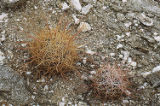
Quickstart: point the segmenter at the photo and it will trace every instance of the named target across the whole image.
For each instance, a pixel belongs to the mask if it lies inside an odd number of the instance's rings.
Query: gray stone
[[[142,13],[137,16],[137,17],[141,23],[145,25],[146,26],[153,26],[154,21],[153,20],[153,19],[148,17],[143,13]]]
[[[124,15],[120,13],[117,13],[117,19],[121,21],[125,20],[126,19]]]
[[[136,11],[140,11],[149,12],[154,14],[160,16],[160,7],[159,6],[155,1],[151,0],[128,0],[127,6],[129,6],[127,7],[132,9],[130,10]]]
[[[7,98],[15,102],[12,104],[16,103],[20,104],[24,104],[28,102],[28,100],[30,97],[30,92],[26,90],[28,89],[25,88],[25,83],[23,78],[21,77],[9,67],[5,66],[0,66],[0,96],[5,95],[5,98],[3,99]]]
[[[1,0],[0,4],[3,11],[4,9],[4,11],[7,10],[12,10],[12,11],[17,9],[25,5],[28,0]]]

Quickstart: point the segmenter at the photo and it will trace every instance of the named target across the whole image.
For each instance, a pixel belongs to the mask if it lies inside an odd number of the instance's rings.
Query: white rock
[[[87,49],[86,52],[86,53],[91,55],[95,54],[95,52],[90,50],[91,49]]]
[[[124,33],[128,36],[130,36],[130,32],[128,32]]]
[[[77,15],[72,14],[72,16],[74,20],[75,24],[79,24],[80,21],[79,20],[76,16]]]
[[[129,66],[130,65],[134,67],[138,66],[137,65],[137,63],[131,60],[133,59],[130,57],[128,59]]]
[[[3,22],[3,19],[9,16],[7,15],[9,14],[3,13],[0,15],[0,22]]]
[[[118,41],[121,41],[122,39],[122,37],[123,39],[125,35],[123,33],[120,37],[120,35],[116,35]]]
[[[66,10],[70,8],[69,7],[67,3],[65,2],[64,2],[60,5],[62,5],[62,10]]]
[[[59,105],[57,106],[65,106],[65,102],[59,102]]]
[[[159,34],[156,32],[152,33],[156,36]]]
[[[95,3],[98,1],[96,0],[83,0],[83,2],[90,3],[92,2]]]
[[[81,13],[86,15],[93,6],[90,4],[87,5],[82,8],[82,12]]]
[[[141,21],[140,22],[147,26],[153,26],[153,19],[152,19],[148,17],[143,13],[142,13],[140,14],[139,14],[137,18]]]
[[[0,39],[0,43],[1,42],[5,40],[5,35],[2,35]]]
[[[126,22],[128,23],[124,23],[124,24],[127,28],[131,26],[129,25],[133,24],[130,22]]]
[[[83,31],[81,32],[85,32],[91,30],[91,26],[87,23],[85,22],[81,22],[78,28],[78,30]]]
[[[122,0],[123,3],[124,1],[124,3],[128,1],[126,0]]]
[[[129,52],[127,51],[121,51],[121,52],[123,55],[123,59],[124,63],[128,58],[129,56]]]
[[[95,73],[96,75],[96,71],[91,71],[90,74],[94,75]]]
[[[118,44],[117,47],[117,49],[122,48],[124,46],[122,44]]]
[[[10,3],[14,3],[20,0],[9,0]]]
[[[82,7],[79,1],[80,0],[70,0],[71,7],[72,5],[76,10],[81,11]]]
[[[29,71],[27,71],[26,74],[29,75],[32,73]]]
[[[44,89],[44,91],[47,91],[49,89],[47,84],[46,86],[45,84]]]
[[[144,78],[153,73],[158,72],[160,71],[160,65],[157,66],[152,69],[152,71],[141,73],[141,74]]]
[[[136,67],[137,65],[137,63],[133,61],[130,63],[131,66]]]
[[[151,74],[151,70],[150,72],[144,72],[140,74],[144,77],[144,78]]]
[[[46,79],[42,78],[38,80],[36,81],[38,82],[45,82],[45,80]]]
[[[123,100],[124,105],[125,104],[129,103],[129,101],[127,100]]]
[[[86,58],[87,60],[86,56],[83,60],[83,64],[86,64],[87,61]]]
[[[110,53],[111,58],[112,57],[115,56],[115,53]]]
[[[152,71],[153,73],[156,72],[160,71],[160,65],[155,67],[154,67]]]
[[[3,65],[4,63],[4,61],[5,57],[3,52],[1,50],[0,52],[0,65]]]
[[[154,39],[158,42],[160,42],[160,36],[154,36]]]

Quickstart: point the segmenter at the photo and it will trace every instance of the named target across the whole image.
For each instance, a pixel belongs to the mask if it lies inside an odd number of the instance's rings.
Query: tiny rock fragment
[[[90,50],[91,49],[87,49],[86,52],[86,53],[91,55],[95,54],[95,52]]]
[[[2,13],[0,16],[0,22],[3,22],[3,19],[7,17],[9,15],[5,13]]]
[[[0,39],[0,43],[5,40],[5,34],[4,36],[5,32],[4,30],[2,33],[1,31]]]
[[[3,65],[4,64],[4,60],[5,58],[4,53],[0,51],[0,65]]]
[[[85,32],[91,30],[91,26],[87,23],[85,22],[81,22],[78,28],[78,30],[83,31],[81,32]]]
[[[69,7],[67,3],[65,2],[64,2],[60,5],[62,6],[62,10],[66,10],[70,8]]]
[[[93,6],[90,4],[87,5],[82,8],[82,12],[81,13],[86,15]]]
[[[80,21],[79,20],[76,16],[77,15],[72,14],[72,16],[74,20],[75,24],[79,24]]]
[[[80,0],[70,0],[70,5],[74,7],[76,10],[81,11],[82,7],[79,1]]]
[[[154,67],[152,71],[154,73],[160,71],[160,65],[155,67]]]
[[[127,2],[127,0],[122,0],[123,3]]]
[[[160,42],[160,36],[155,36],[154,39],[158,42]]]
[[[148,17],[143,13],[137,16],[139,17],[137,17],[140,21],[140,22],[146,26],[153,26],[153,19],[152,19]]]

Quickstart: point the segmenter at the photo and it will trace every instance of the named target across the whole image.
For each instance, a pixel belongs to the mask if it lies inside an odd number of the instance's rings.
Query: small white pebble
[[[154,32],[154,35],[157,36],[159,34],[156,32]]]
[[[42,78],[38,80],[36,81],[38,82],[45,82],[45,80],[46,79]]]
[[[3,22],[3,19],[8,17],[8,14],[4,13],[3,12],[0,16],[0,22]]]
[[[47,91],[49,89],[47,84],[46,86],[45,84],[44,89],[44,91]]]
[[[90,4],[87,5],[82,8],[82,12],[81,13],[85,15],[88,13],[93,6]]]
[[[65,101],[65,97],[62,97],[62,101],[64,102]]]
[[[57,106],[65,106],[65,103],[63,102],[59,102],[59,105]]]
[[[62,5],[62,10],[66,10],[70,8],[69,7],[67,3],[65,2],[64,2],[60,5]]]
[[[124,33],[128,36],[130,36],[130,32],[128,32]]]
[[[160,36],[154,36],[154,39],[158,42],[160,42]]]
[[[0,22],[3,22],[3,19],[9,16],[7,15],[9,14],[3,13],[0,15]]]
[[[133,61],[130,63],[131,66],[136,67],[137,65],[137,63]]]
[[[110,56],[113,57],[115,56],[115,53],[110,53]]]
[[[31,99],[35,99],[35,96],[34,95],[30,96],[33,98]]]
[[[5,35],[2,35],[0,39],[0,43],[1,42],[5,40]]]
[[[94,75],[95,73],[96,75],[96,71],[90,71],[90,74]]]
[[[37,9],[39,7],[35,6],[34,5],[34,9]]]
[[[129,52],[127,51],[121,51],[122,55],[123,53],[123,58],[124,62],[128,59],[129,55]]]
[[[86,58],[87,60],[86,56],[83,60],[83,64],[86,64],[86,60],[87,62]]]
[[[118,48],[116,49],[123,48],[123,45],[122,44],[118,44],[117,47]]]
[[[21,45],[22,47],[26,47],[28,45],[26,43],[22,43]]]
[[[128,23],[124,23],[124,24],[127,28],[131,26],[129,25],[133,24],[130,22],[126,22]]]
[[[87,54],[94,55],[95,53],[96,52],[89,50],[91,49],[87,49],[86,52]]]
[[[78,28],[78,30],[83,31],[81,32],[85,32],[91,30],[91,26],[87,23],[85,22],[81,22]]]
[[[116,35],[118,41],[120,41],[125,35],[122,34],[120,37],[120,35]]]
[[[26,74],[29,75],[32,73],[29,71],[27,71]]]
[[[127,100],[123,100],[124,105],[125,104],[129,103],[129,101]]]
[[[108,7],[104,6],[102,8],[103,10],[107,10],[105,9]]]
[[[160,65],[155,67],[154,67],[152,71],[154,73],[160,71]]]
[[[82,7],[79,1],[80,0],[70,0],[70,5],[74,7],[76,10],[81,11]]]
[[[127,0],[122,0],[123,3],[127,2]]]
[[[81,79],[85,80],[89,79],[84,75],[83,76],[82,74]]]
[[[0,52],[0,65],[3,65],[4,63],[4,61],[5,57],[3,52],[1,50]]]
[[[150,72],[144,72],[140,74],[145,78],[152,73]]]
[[[123,55],[119,55],[119,58],[123,58]]]
[[[77,15],[72,14],[72,16],[74,20],[75,24],[79,24],[80,20],[75,16]]]

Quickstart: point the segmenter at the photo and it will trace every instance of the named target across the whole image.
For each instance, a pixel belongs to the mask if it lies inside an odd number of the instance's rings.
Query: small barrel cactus
[[[28,67],[34,67],[32,73],[36,75],[38,78],[44,76],[50,77],[56,74],[60,74],[63,77],[65,73],[69,71],[73,71],[75,68],[74,66],[76,61],[78,58],[78,46],[75,41],[75,36],[70,33],[69,30],[66,29],[61,26],[62,24],[58,25],[54,28],[50,28],[48,27],[43,29],[36,34],[32,36],[30,36],[31,40],[27,42],[27,46],[26,48],[30,57],[28,62],[26,63],[30,66]]]
[[[97,97],[99,97],[104,100],[111,100],[118,99],[123,95],[129,95],[131,94],[129,90],[128,89],[129,85],[130,85],[127,77],[127,73],[119,67],[116,65],[106,64],[104,65],[100,68],[97,70],[96,75],[95,73],[91,79],[92,83],[91,86],[93,89],[93,94],[96,94]]]

